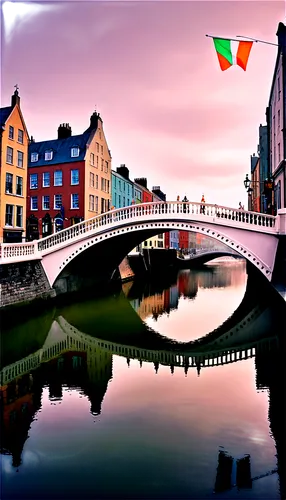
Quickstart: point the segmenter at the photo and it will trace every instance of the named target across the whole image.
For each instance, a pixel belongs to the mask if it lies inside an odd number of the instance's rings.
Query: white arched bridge
[[[51,286],[67,266],[75,259],[92,247],[98,247],[98,256],[105,255],[107,251],[113,256],[112,265],[114,270],[131,250],[142,241],[156,234],[173,230],[184,230],[204,234],[224,244],[249,261],[271,282],[274,269],[277,251],[280,239],[286,235],[286,209],[280,210],[277,216],[245,211],[216,205],[187,202],[158,202],[135,205],[114,210],[79,223],[45,238],[27,243],[5,244],[0,244],[0,264],[5,264],[40,259]]]

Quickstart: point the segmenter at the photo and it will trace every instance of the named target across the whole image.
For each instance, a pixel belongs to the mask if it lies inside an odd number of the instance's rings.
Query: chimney
[[[127,168],[125,164],[121,164],[120,167],[117,167],[116,171],[123,177],[127,180],[129,180],[129,169]]]
[[[16,91],[15,89],[14,93],[11,98],[11,107],[14,108],[17,104],[20,108],[20,99],[17,85],[16,87]]]
[[[30,143],[34,143],[35,141],[34,137],[32,135],[30,138]]]
[[[60,124],[60,125],[58,128],[58,139],[65,139],[71,137],[72,133],[72,131],[69,123],[62,123],[64,124]]]
[[[102,117],[101,119],[100,114],[95,111],[94,112],[90,118],[90,129],[95,130],[98,128],[98,120],[100,120],[102,124]]]
[[[142,186],[143,188],[144,186],[147,190],[147,178],[138,178],[134,179],[134,182]]]

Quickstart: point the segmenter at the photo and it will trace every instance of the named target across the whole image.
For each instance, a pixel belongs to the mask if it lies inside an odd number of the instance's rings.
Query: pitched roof
[[[6,125],[5,124],[13,109],[12,106],[10,106],[6,107],[0,108],[0,126]]]
[[[63,139],[58,139],[39,142],[31,142],[28,150],[29,152],[28,167],[35,167],[82,161],[84,159],[88,142],[92,132],[91,129],[87,129],[83,134],[73,136]],[[75,157],[71,157],[71,147],[79,147],[79,156]],[[52,150],[53,152],[53,156],[51,160],[45,160],[45,151]],[[34,162],[31,162],[31,153],[38,153],[38,161]]]

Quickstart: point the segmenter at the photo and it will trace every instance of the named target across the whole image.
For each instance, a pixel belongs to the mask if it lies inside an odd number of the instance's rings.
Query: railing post
[[[277,222],[278,226],[277,228],[279,233],[285,235],[286,233],[286,208],[282,208],[284,209],[279,209],[277,212]]]

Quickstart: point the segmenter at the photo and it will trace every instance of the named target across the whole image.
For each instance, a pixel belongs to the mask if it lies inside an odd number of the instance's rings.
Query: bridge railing
[[[113,210],[79,223],[52,235],[46,237],[37,241],[38,249],[40,252],[65,242],[75,239],[80,236],[105,226],[130,219],[137,219],[161,215],[165,218],[169,215],[174,217],[174,214],[182,214],[187,220],[190,215],[200,215],[200,221],[210,217],[218,222],[224,220],[242,223],[243,225],[270,228],[275,228],[276,217],[270,215],[236,209],[210,204],[205,204],[190,202],[154,202],[140,204]]]
[[[34,242],[30,242],[26,243],[16,243],[12,244],[4,243],[0,245],[0,259],[7,260],[19,257],[22,257],[22,260],[31,260],[31,258],[36,257],[37,252],[37,248]]]

